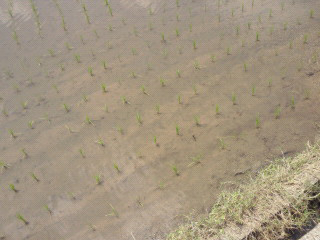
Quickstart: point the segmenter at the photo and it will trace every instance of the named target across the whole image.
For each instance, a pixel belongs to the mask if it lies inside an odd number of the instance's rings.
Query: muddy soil
[[[292,155],[304,149],[307,141],[312,141],[320,128],[319,92],[320,1],[291,0],[285,1],[261,0],[217,0],[213,1],[197,0],[164,1],[148,0],[109,0],[109,6],[102,0],[65,0],[32,1],[2,0],[0,4],[0,108],[1,112],[0,121],[0,235],[8,239],[78,239],[139,240],[164,239],[166,234],[185,220],[185,216],[193,212],[195,216],[208,212],[219,192],[244,179],[275,158]],[[18,219],[16,214],[21,214],[29,224]],[[9,187],[14,184],[15,191]]]

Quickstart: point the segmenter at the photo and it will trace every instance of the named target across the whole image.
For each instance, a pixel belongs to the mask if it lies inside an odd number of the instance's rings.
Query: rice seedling
[[[166,84],[165,85],[165,80],[162,78],[160,78],[160,83],[163,88]]]
[[[70,112],[70,107],[66,104],[64,102],[63,107],[66,113]]]
[[[218,21],[220,24],[221,20],[221,16],[219,12],[218,17]]]
[[[285,6],[284,2],[281,2],[281,10],[284,11]]]
[[[166,41],[164,33],[161,33],[161,38],[163,43],[167,42]]]
[[[236,35],[238,36],[240,33],[240,27],[238,25],[236,28]]]
[[[176,5],[178,9],[180,6],[180,0],[176,0]]]
[[[148,26],[149,31],[151,31],[155,28],[153,28],[153,24],[154,23],[150,22],[149,21]]]
[[[293,95],[291,98],[290,104],[292,109],[295,109],[295,100]]]
[[[292,49],[293,47],[293,42],[291,40],[289,44],[289,49]]]
[[[248,30],[252,29],[251,28],[251,23],[249,22],[248,21],[247,26]]]
[[[51,215],[54,213],[52,211],[47,204],[46,206],[45,204],[44,209],[46,211]]]
[[[310,90],[309,89],[305,89],[304,92],[304,98],[305,100],[309,100],[310,98]]]
[[[137,74],[133,71],[131,73],[131,77],[133,78],[137,78]]]
[[[94,176],[94,178],[96,182],[97,185],[101,185],[102,181],[101,175],[98,175]]]
[[[154,12],[151,7],[149,9],[148,7],[148,12],[151,17],[154,13]]]
[[[85,122],[86,124],[90,125],[90,124],[94,126],[95,126],[91,119],[88,115],[86,115]]]
[[[111,213],[110,213],[105,216],[113,216],[118,218],[119,216],[119,214],[115,208],[109,203],[108,203],[111,208],[112,212],[111,210]]]
[[[85,103],[89,101],[88,97],[84,94],[82,97],[82,98]]]
[[[89,75],[93,77],[94,76],[93,69],[92,67],[88,67],[88,73],[91,74]]]
[[[28,121],[28,126],[30,129],[34,129],[34,121],[32,120],[30,121]]]
[[[252,0],[252,5],[251,3],[253,9],[254,5],[254,0]]]
[[[103,83],[102,82],[101,87],[103,93],[107,93],[107,88],[105,83]]]
[[[268,82],[268,87],[271,88],[272,86],[272,79],[269,79]]]
[[[73,192],[69,192],[67,193],[71,200],[75,200],[76,198],[76,197]]]
[[[99,39],[99,36],[96,30],[94,29],[93,31],[95,35],[96,39]],[[111,28],[112,30],[112,27]]]
[[[85,45],[85,41],[82,35],[80,35],[80,39],[82,44]]]
[[[23,155],[23,158],[26,159],[30,156],[28,155],[25,148],[24,148],[20,150]]]
[[[258,36],[260,36],[258,31],[257,33],[256,31],[256,40],[257,42],[260,41],[260,37]]]
[[[83,149],[79,149],[79,152],[82,158],[86,158],[86,157],[85,153]]]
[[[37,182],[40,182],[39,178],[33,173],[31,173],[31,177]]]
[[[193,49],[196,50],[197,48],[197,44],[195,40],[193,40]]]
[[[283,30],[286,31],[287,29],[288,23],[286,21],[283,25]]]
[[[0,161],[0,168],[1,172],[4,170],[11,168],[9,167],[11,166],[7,163],[3,161]]]
[[[182,96],[178,95],[177,100],[178,100],[178,104],[181,104],[182,102],[181,97]]]
[[[211,55],[210,58],[211,62],[213,62],[213,64],[216,60],[216,56],[215,55]]]
[[[178,78],[181,78],[181,71],[178,69],[176,72]]]
[[[235,93],[232,93],[232,97],[231,97],[233,105],[236,105],[236,97]]]
[[[9,188],[16,193],[18,192],[18,191],[15,186],[14,184],[9,184]]]
[[[66,31],[67,32],[66,22],[65,21],[64,16],[61,16],[61,25],[65,32]]]
[[[77,63],[81,63],[80,55],[76,54],[75,53],[74,57]]]
[[[175,30],[176,36],[177,37],[181,36],[180,35],[180,33],[179,29],[177,29]]]
[[[160,113],[160,105],[156,105],[155,108],[157,114],[159,115]]]
[[[65,71],[65,67],[62,63],[59,65],[62,72]]]
[[[234,17],[234,9],[232,9],[231,12],[231,16]]]
[[[180,175],[180,171],[179,173],[178,169],[176,165],[174,165],[171,167],[175,175],[178,176]]]
[[[303,44],[307,44],[308,42],[308,35],[306,34],[304,34],[303,40]]]
[[[218,143],[220,147],[222,150],[226,149],[226,145],[223,139],[222,138],[218,138]]]
[[[10,116],[9,115],[7,111],[4,107],[2,111],[1,111],[4,116],[6,117]]]
[[[179,22],[180,20],[180,15],[178,14],[176,14],[176,21]]]
[[[15,139],[17,136],[15,133],[12,129],[9,129],[8,131],[12,139]]]
[[[310,10],[310,15],[309,15],[311,19],[314,18],[314,10]]]
[[[256,88],[253,84],[251,91],[251,95],[254,96],[255,96],[256,92]]]
[[[198,155],[191,157],[191,163],[187,165],[189,166],[187,167],[191,167],[201,163],[202,156],[203,155],[199,154]]]
[[[269,18],[272,18],[272,9],[270,9],[269,12]]]
[[[136,37],[137,35],[138,37],[138,32],[135,26],[133,29],[133,32]]]
[[[176,135],[178,135],[179,137],[180,133],[180,128],[177,124],[175,128],[176,130]]]
[[[48,49],[49,54],[51,57],[55,57],[55,51],[52,49]]]
[[[274,113],[275,118],[278,119],[280,118],[281,110],[280,106],[277,106]]]
[[[244,3],[242,3],[241,11],[243,14],[244,10]]]
[[[117,172],[118,174],[121,173],[119,166],[115,163],[114,162],[113,167]]]
[[[138,113],[136,113],[136,119],[140,126],[141,125],[142,125],[143,122],[142,119],[141,115]]]
[[[126,21],[123,17],[122,19],[122,23],[125,27],[126,23]]]
[[[109,3],[108,6],[108,10],[111,17],[113,16],[113,11]]]
[[[257,129],[260,128],[261,125],[260,114],[258,113],[255,120],[255,125]]]
[[[124,105],[125,104],[130,104],[129,100],[128,102],[126,98],[127,97],[122,96],[121,99]]]
[[[248,64],[244,63],[244,71],[247,72],[247,65]]]
[[[142,93],[149,96],[149,94],[147,93],[144,85],[142,85],[141,88]]]
[[[192,32],[192,24],[190,22],[189,27],[189,31]]]
[[[95,225],[91,224],[88,225],[90,229],[94,232],[98,229],[97,228]]]
[[[197,59],[196,61],[195,59],[194,63],[194,67],[196,70],[200,70],[200,65]]]
[[[154,144],[157,146],[158,146],[157,139],[156,135],[155,137],[154,135],[153,140]]]
[[[231,48],[229,46],[226,51],[227,55],[231,55]]]
[[[262,22],[262,19],[260,14],[258,17],[258,21],[261,25]]]
[[[16,218],[17,216],[17,219],[21,221],[26,225],[30,224],[29,223],[20,213],[17,213]]]
[[[118,126],[117,128],[116,128],[118,132],[122,135],[124,134],[124,132],[123,128],[122,128]]]
[[[215,108],[216,115],[219,115],[220,113],[220,108],[218,104],[217,105],[216,103]]]
[[[16,31],[15,29],[12,34],[12,36],[15,41],[17,45],[21,45],[20,44],[19,38]]]
[[[199,116],[194,116],[195,125],[198,126],[202,125],[200,124],[200,120]]]
[[[197,90],[196,85],[193,85],[192,90],[193,88],[194,95],[198,95],[198,91]]]

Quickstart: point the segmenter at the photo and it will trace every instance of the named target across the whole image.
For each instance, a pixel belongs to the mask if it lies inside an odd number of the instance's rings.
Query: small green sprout
[[[157,114],[160,114],[160,105],[156,105],[155,108]]]
[[[105,83],[103,83],[102,82],[101,87],[103,93],[107,93],[107,88]]]
[[[15,188],[14,184],[9,184],[9,188],[16,193],[19,191]]]
[[[118,218],[119,216],[119,214],[115,208],[109,203],[108,203],[111,208],[112,212],[106,215],[107,216],[113,216]]]
[[[116,173],[121,173],[119,166],[115,163],[113,165],[114,169],[118,172]]]
[[[232,101],[233,105],[236,105],[236,97],[235,93],[232,93]]]
[[[94,124],[91,119],[88,115],[86,115],[85,122],[86,124],[90,125],[90,124],[94,126]]]
[[[8,131],[12,139],[15,139],[17,136],[12,129],[9,129]]]
[[[256,117],[255,124],[255,125],[257,129],[260,128],[261,124],[260,116],[259,112]]]
[[[99,185],[101,185],[102,181],[101,175],[97,175],[93,177],[95,178],[94,179],[96,180],[96,184]]]
[[[45,204],[44,208],[51,216],[53,212],[52,211],[47,204],[46,206]]]
[[[136,118],[139,124],[142,125],[143,122],[140,114],[138,113],[136,113]]]
[[[295,107],[295,100],[293,95],[290,102],[290,104],[292,109],[296,108]]]
[[[226,149],[226,145],[223,139],[222,138],[218,138],[218,141],[219,145],[222,150]]]
[[[34,129],[34,121],[32,120],[30,121],[28,121],[28,126],[30,129]]]
[[[63,107],[66,112],[66,113],[70,112],[70,107],[66,104],[64,102]]]
[[[195,40],[193,40],[193,49],[196,50],[197,49],[197,45]]]
[[[86,158],[86,157],[85,153],[83,149],[79,149],[79,152],[82,157],[82,158]]]
[[[88,71],[90,75],[90,76],[94,76],[93,72],[93,68],[92,67],[88,67]]]
[[[180,175],[180,171],[179,173],[178,169],[176,165],[174,165],[171,167],[176,176],[179,176]]]
[[[280,106],[277,106],[274,113],[276,119],[279,119],[280,118],[281,110]]]
[[[256,88],[253,84],[251,91],[251,95],[254,96],[255,96],[256,92]]]
[[[220,113],[220,108],[218,104],[216,104],[215,109],[216,115],[219,115]]]
[[[176,135],[178,135],[179,137],[180,133],[180,128],[177,124],[175,130],[176,128]]]
[[[16,218],[17,216],[17,219],[21,221],[26,225],[30,224],[29,223],[20,213],[17,213]]]
[[[196,126],[200,126],[201,124],[200,125],[200,120],[199,116],[194,116],[194,119]]]
[[[21,150],[22,155],[23,153],[23,158],[26,159],[30,156],[28,155],[25,148],[24,148],[22,149]]]
[[[31,173],[31,177],[37,182],[40,182],[39,178],[33,173]]]

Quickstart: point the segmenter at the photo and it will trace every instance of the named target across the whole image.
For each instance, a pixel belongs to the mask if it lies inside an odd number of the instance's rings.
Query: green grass
[[[195,40],[193,40],[193,49],[196,50],[197,48],[197,44]]]
[[[81,63],[80,55],[76,54],[75,53],[74,57],[77,63]]]
[[[17,136],[13,130],[11,129],[8,130],[8,131],[12,139],[18,138],[17,137]]]
[[[295,109],[295,99],[293,95],[291,98],[290,105],[292,109]]]
[[[314,18],[314,10],[310,10],[310,15],[309,15],[311,19]]]
[[[7,163],[3,161],[0,161],[0,168],[2,173],[2,170],[7,169],[11,168],[9,167],[11,166]]]
[[[94,76],[93,69],[92,67],[88,67],[88,73],[91,74],[89,75],[93,77]]]
[[[312,222],[318,223],[319,219],[319,214],[318,209],[310,209],[310,201],[319,201],[319,185],[313,187],[309,181],[315,176],[319,176],[320,148],[318,141],[312,146],[308,143],[307,150],[292,158],[282,158],[274,160],[266,167],[261,170],[253,177],[248,177],[245,184],[237,185],[230,190],[226,190],[221,192],[210,210],[209,214],[203,217],[187,218],[188,221],[167,236],[166,240],[191,240],[214,239],[238,239],[242,238],[255,239],[268,239],[277,240],[290,238],[290,233],[301,230]],[[245,235],[240,235],[243,229],[253,231],[249,236]]]
[[[236,97],[235,93],[232,93],[231,99],[234,106],[235,105],[237,104],[236,101]]]
[[[90,117],[89,117],[87,114],[84,122],[89,125],[93,125],[94,127],[94,124]]]
[[[28,121],[28,126],[30,129],[34,129],[34,121],[32,120],[30,121]]]
[[[216,115],[219,115],[220,113],[220,108],[218,104],[216,104],[215,107],[215,111]]]
[[[180,128],[177,124],[175,128],[176,130],[176,135],[179,136],[180,134]]]
[[[304,34],[303,39],[303,44],[307,44],[308,42],[308,35],[306,34]]]

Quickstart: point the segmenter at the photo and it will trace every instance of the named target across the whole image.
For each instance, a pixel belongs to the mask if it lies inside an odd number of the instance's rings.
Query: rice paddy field
[[[313,140],[320,128],[320,68],[319,64],[320,28],[320,2],[316,0],[105,0],[1,0],[0,6],[0,239],[54,240],[59,239],[154,240],[163,239],[192,213],[196,216],[207,213],[220,192],[256,172],[275,158],[294,155],[304,149],[306,141]]]

